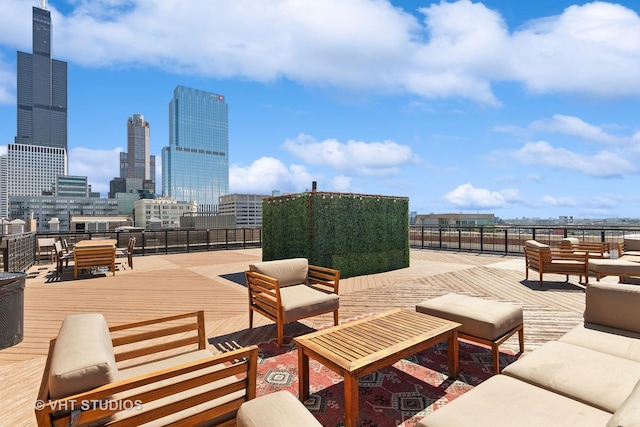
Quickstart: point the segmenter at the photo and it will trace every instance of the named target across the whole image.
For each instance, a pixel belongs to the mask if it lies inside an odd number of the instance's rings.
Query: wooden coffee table
[[[346,427],[356,427],[358,422],[358,383],[360,378],[406,357],[424,350],[444,340],[448,341],[448,373],[451,378],[456,378],[458,373],[458,329],[461,324],[414,311],[396,309],[387,312],[294,338],[298,348],[299,380],[299,398],[303,401],[309,399],[309,358],[312,358],[344,377],[345,421]]]

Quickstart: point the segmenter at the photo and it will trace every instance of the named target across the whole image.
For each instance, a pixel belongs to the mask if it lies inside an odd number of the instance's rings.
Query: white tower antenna
[[[42,5],[41,9],[45,10],[46,8],[46,0],[42,0]]]

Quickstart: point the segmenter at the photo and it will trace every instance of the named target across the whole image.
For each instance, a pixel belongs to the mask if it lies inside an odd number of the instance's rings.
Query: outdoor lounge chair
[[[232,422],[241,404],[255,397],[258,347],[254,345],[215,355],[207,347],[204,322],[204,312],[200,311],[111,327],[107,326],[105,318],[98,313],[69,314],[62,324],[57,338],[51,341],[35,409],[38,426],[79,425],[103,425],[107,423],[120,426],[215,425]]]
[[[609,243],[603,242],[582,242],[575,238],[563,238],[558,244],[558,248],[573,253],[587,253],[589,258],[594,259],[610,259],[610,247]]]
[[[269,261],[251,264],[245,274],[249,300],[249,318],[250,328],[253,328],[253,315],[254,311],[259,313],[275,322],[277,326],[278,346],[282,347],[284,331],[284,324],[330,312],[334,313],[334,325],[338,324],[339,297],[338,293],[340,273],[338,270],[310,265],[304,257],[283,260]]]
[[[127,257],[128,259],[128,264],[131,269],[133,269],[133,254],[135,246],[136,241],[136,237],[131,237],[126,248],[116,248],[116,257]]]
[[[587,253],[575,253],[556,248],[552,248],[548,245],[540,243],[534,240],[527,240],[524,247],[525,259],[525,268],[526,280],[528,280],[530,269],[539,272],[540,287],[543,287],[543,276],[545,273],[552,274],[562,274],[566,276],[567,282],[570,275],[579,275],[582,283],[582,277],[585,276],[585,284],[588,284],[589,273]]]

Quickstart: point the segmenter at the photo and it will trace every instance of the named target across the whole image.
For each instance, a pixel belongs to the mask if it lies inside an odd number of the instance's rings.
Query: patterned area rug
[[[359,385],[359,420],[361,426],[372,427],[401,426],[405,427],[414,426],[426,415],[456,398],[493,375],[490,349],[461,341],[459,346],[460,362],[460,373],[456,382],[447,378],[447,344],[443,342],[427,350],[367,376],[361,379]],[[290,337],[285,337],[283,347],[278,349],[276,340],[258,345],[260,349],[257,384],[257,396],[285,389],[298,396],[297,350]],[[310,363],[311,396],[304,404],[323,425],[333,427],[344,426],[343,378],[312,359]],[[518,358],[512,353],[501,352],[501,367],[513,362]]]

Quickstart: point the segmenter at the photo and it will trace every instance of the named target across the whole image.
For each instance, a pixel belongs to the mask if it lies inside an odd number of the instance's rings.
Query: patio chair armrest
[[[328,288],[332,290],[335,294],[339,294],[339,289],[340,271],[335,269],[313,265],[309,265],[308,275],[309,285],[320,285]]]

